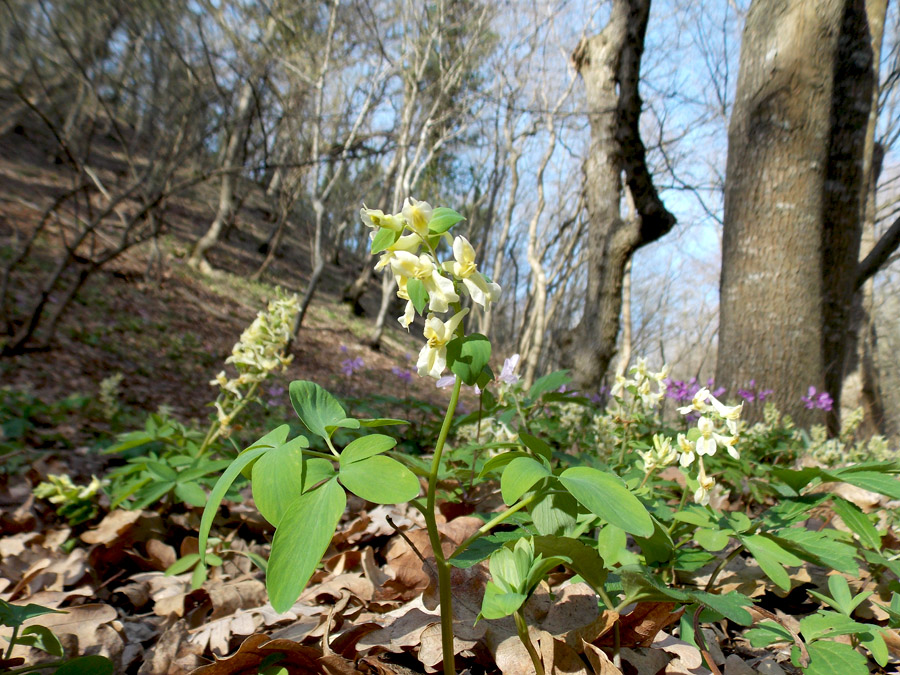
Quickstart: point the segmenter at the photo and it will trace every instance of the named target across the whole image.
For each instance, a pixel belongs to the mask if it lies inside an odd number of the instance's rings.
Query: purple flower
[[[762,402],[774,393],[774,390],[770,389],[762,389],[757,392],[757,400]]]
[[[453,374],[449,374],[444,376],[443,376],[436,381],[436,388],[445,388],[454,385],[457,377]]]
[[[810,386],[808,390],[807,396],[801,396],[801,400],[807,409],[819,409],[827,412],[832,410],[833,404],[833,400],[827,392],[818,392],[814,386]]]
[[[505,360],[500,374],[498,377],[499,380],[510,385],[515,385],[519,380],[519,376],[515,372],[520,358],[519,354],[514,354]]]
[[[412,380],[412,371],[408,369],[403,369],[396,366],[391,368],[391,372],[400,379],[409,384]]]
[[[365,363],[361,357],[357,357],[352,359],[347,359],[341,362],[341,369],[343,374],[348,377],[353,375],[356,371],[365,368]]]

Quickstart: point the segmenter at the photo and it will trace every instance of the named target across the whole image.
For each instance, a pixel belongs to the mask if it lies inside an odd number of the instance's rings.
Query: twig
[[[694,638],[708,667],[714,675],[723,675],[720,671],[709,653],[705,638],[699,622],[699,617],[703,609],[703,606],[698,606],[694,613],[692,622],[694,631]]]

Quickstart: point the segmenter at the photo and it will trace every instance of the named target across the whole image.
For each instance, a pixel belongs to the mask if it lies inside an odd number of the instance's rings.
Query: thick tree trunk
[[[840,404],[848,343],[853,339],[851,316],[856,286],[867,182],[865,172],[864,154],[874,86],[873,51],[864,0],[849,0],[845,6],[835,65],[835,81],[832,101],[830,146],[825,187],[823,257],[823,354],[825,370],[824,387],[836,403],[826,414],[826,421],[830,434],[837,435],[840,427]]]
[[[598,387],[615,353],[622,303],[622,287],[626,266],[636,249],[662,237],[675,225],[675,219],[664,207],[653,185],[646,162],[646,152],[639,133],[639,121],[642,103],[638,93],[641,60],[650,6],[650,0],[615,0],[607,26],[601,33],[581,43],[572,57],[586,86],[591,132],[591,144],[585,166],[587,204],[590,223],[587,246],[588,279],[583,318],[562,345],[563,363],[573,369],[573,381],[579,388],[588,390]],[[623,175],[635,202],[636,217],[623,219],[620,213]]]
[[[853,301],[850,335],[846,347],[843,380],[840,402],[842,412],[848,412],[860,406],[865,413],[860,432],[866,436],[883,433],[885,412],[876,363],[877,347],[873,308],[874,282],[869,278],[856,292]],[[876,190],[884,151],[874,140],[878,115],[878,87],[874,85],[863,151],[863,193],[864,207],[860,248],[860,258],[867,256],[875,245]],[[877,84],[879,77],[879,68],[888,0],[867,0],[866,7],[872,47],[873,81]]]
[[[801,399],[811,385],[836,397],[840,391],[852,295],[856,283],[862,194],[862,152],[871,96],[871,50],[862,0],[755,0],[748,13],[741,50],[741,66],[730,128],[726,183],[717,382],[733,392],[751,380],[774,390],[773,401],[803,427],[826,419],[820,410],[807,408]],[[837,413],[828,419],[832,430],[837,424]]]
[[[726,180],[717,383],[733,391],[753,380],[774,390],[773,401],[802,425],[823,421],[822,415],[806,409],[800,399],[810,385],[821,391],[824,385],[822,286],[822,223],[830,125],[834,59],[844,3],[833,0],[815,4],[801,0],[756,0],[748,12],[741,50],[741,64],[730,128]]]

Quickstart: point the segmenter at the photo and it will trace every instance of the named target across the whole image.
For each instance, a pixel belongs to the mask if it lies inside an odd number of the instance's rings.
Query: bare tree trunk
[[[740,72],[730,128],[726,183],[717,382],[733,391],[752,380],[774,390],[773,401],[802,425],[824,420],[822,414],[805,409],[800,399],[810,385],[821,391],[824,384],[824,363],[822,345],[822,226],[833,76],[832,68],[842,16],[842,3],[835,0],[815,4],[796,0],[756,0],[748,12],[742,43]]]
[[[234,209],[234,192],[240,166],[239,159],[253,118],[254,78],[250,77],[242,86],[235,111],[235,122],[222,158],[223,177],[219,197],[219,203],[216,215],[208,230],[196,243],[188,259],[188,264],[195,268],[200,268],[206,271],[210,269],[206,256],[209,250],[219,242],[225,228],[232,220]],[[268,19],[266,30],[261,41],[263,50],[266,49],[274,36],[277,23],[274,15]]]
[[[876,364],[877,349],[873,307],[874,283],[869,278],[854,295],[849,338],[846,347],[843,385],[840,402],[842,412],[848,412],[860,406],[865,414],[860,433],[867,436],[885,432],[884,425],[885,413]],[[875,244],[876,191],[883,157],[883,149],[874,141],[879,110],[877,101],[879,92],[877,85],[873,91],[863,151],[863,187],[864,208],[860,249],[860,259],[869,254]],[[868,0],[866,6],[873,56],[873,80],[878,83],[887,4],[887,0]]]
[[[651,0],[614,0],[608,25],[597,35],[582,41],[572,57],[586,87],[591,131],[591,144],[585,164],[585,186],[590,224],[587,243],[588,275],[584,313],[580,322],[562,341],[563,363],[573,369],[573,380],[578,389],[587,390],[598,387],[614,355],[619,331],[623,280],[626,266],[635,250],[664,236],[675,225],[675,218],[666,210],[653,184],[646,162],[646,150],[639,134],[639,121],[642,103],[638,93],[641,60]],[[623,173],[635,203],[636,217],[623,219],[620,213]]]
[[[825,420],[820,410],[806,408],[801,398],[810,386],[839,395],[851,294],[857,282],[862,184],[862,150],[871,97],[871,48],[862,0],[830,0],[812,3],[801,0],[755,0],[748,13],[741,52],[741,66],[730,130],[726,185],[717,382],[733,391],[752,380],[774,390],[773,401],[802,427]],[[829,425],[834,432],[837,413],[829,416]]]

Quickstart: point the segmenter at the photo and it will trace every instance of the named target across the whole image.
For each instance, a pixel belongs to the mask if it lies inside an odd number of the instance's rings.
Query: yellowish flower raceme
[[[467,308],[456,314],[446,322],[441,321],[439,317],[432,314],[427,317],[424,333],[427,342],[420,352],[417,362],[417,371],[420,376],[428,376],[438,379],[446,368],[446,346],[455,336],[456,331],[463,318],[468,312]]]

